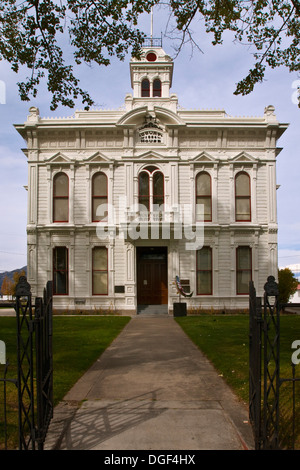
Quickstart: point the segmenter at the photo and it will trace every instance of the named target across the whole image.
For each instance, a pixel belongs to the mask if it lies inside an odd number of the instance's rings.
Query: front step
[[[167,304],[165,305],[139,305],[137,308],[137,314],[140,315],[155,315],[153,316],[162,315],[168,315],[168,306]]]

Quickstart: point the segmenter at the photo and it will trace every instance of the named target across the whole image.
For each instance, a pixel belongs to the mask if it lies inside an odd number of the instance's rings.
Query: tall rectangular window
[[[150,187],[149,182],[150,178],[148,172],[144,171],[140,173],[139,178],[139,209],[143,218],[148,219],[150,211]]]
[[[212,208],[211,185],[211,178],[209,174],[205,172],[200,172],[196,177],[196,220],[199,221],[204,217],[204,221],[208,222],[212,221]],[[201,210],[200,210],[203,205],[203,214],[201,217]]]
[[[92,295],[108,295],[108,253],[106,247],[94,247],[92,251]]]
[[[92,182],[92,221],[94,222],[103,221],[107,221],[107,205],[108,201],[107,194],[107,177],[103,172],[99,172],[93,175]]]
[[[53,181],[53,222],[68,222],[69,218],[69,181],[68,177],[65,173],[61,172],[56,174]]]
[[[205,245],[202,249],[197,251],[197,295],[212,295],[212,251],[210,247],[205,247]]]
[[[55,247],[53,251],[53,293],[57,295],[68,295],[68,249],[65,247]]]
[[[251,221],[251,200],[250,183],[250,179],[249,175],[243,172],[241,172],[236,175],[235,182],[235,220],[239,222],[246,221]]]
[[[249,283],[252,279],[252,251],[250,247],[246,246],[241,246],[237,248],[236,254],[237,258],[236,263],[237,267],[236,270],[237,282],[236,280],[237,288],[237,294],[249,294]]]

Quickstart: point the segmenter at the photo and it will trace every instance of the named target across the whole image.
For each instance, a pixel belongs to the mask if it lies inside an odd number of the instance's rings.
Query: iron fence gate
[[[17,380],[19,408],[19,450],[42,450],[50,421],[53,415],[53,370],[52,347],[52,281],[47,282],[43,298],[36,298],[33,312],[31,289],[26,277],[22,275],[16,288],[16,303],[15,307],[17,322],[17,350],[18,376]]]
[[[296,416],[295,399],[295,385],[300,379],[295,377],[295,364],[291,363],[292,373],[291,378],[281,378],[280,373],[280,312],[284,305],[279,305],[278,294],[278,286],[273,276],[269,276],[264,287],[263,305],[260,298],[256,296],[256,292],[253,282],[250,282],[249,297],[249,417],[253,430],[256,450],[263,449],[279,449],[288,445],[290,449],[294,449]],[[292,383],[292,402],[291,417],[288,418],[292,425],[289,445],[281,439],[282,429],[280,425],[280,394],[281,386],[285,383]]]

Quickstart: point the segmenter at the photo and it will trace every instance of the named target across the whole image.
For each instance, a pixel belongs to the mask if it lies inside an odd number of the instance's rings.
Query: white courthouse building
[[[193,295],[185,299],[189,310],[206,309],[227,310],[248,308],[248,280],[253,280],[259,296],[269,275],[277,276],[276,158],[280,150],[275,145],[287,126],[278,122],[272,106],[266,106],[261,117],[231,117],[223,110],[192,110],[180,108],[176,94],[171,93],[173,62],[161,47],[144,46],[141,60],[132,59],[130,63],[132,94],[126,95],[124,106],[116,110],[100,110],[78,111],[70,118],[41,118],[38,108],[32,107],[26,123],[15,126],[26,142],[27,147],[24,151],[28,159],[28,279],[34,296],[41,295],[47,280],[54,280],[54,308],[58,310],[107,311],[126,314],[137,314],[141,305],[159,305],[171,314],[174,304],[179,298],[174,279],[179,276],[183,287]]]

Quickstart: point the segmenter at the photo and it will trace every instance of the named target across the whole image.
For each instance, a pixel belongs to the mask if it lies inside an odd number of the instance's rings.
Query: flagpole
[[[151,48],[153,44],[153,7],[151,7],[151,36],[150,34],[151,40]]]

